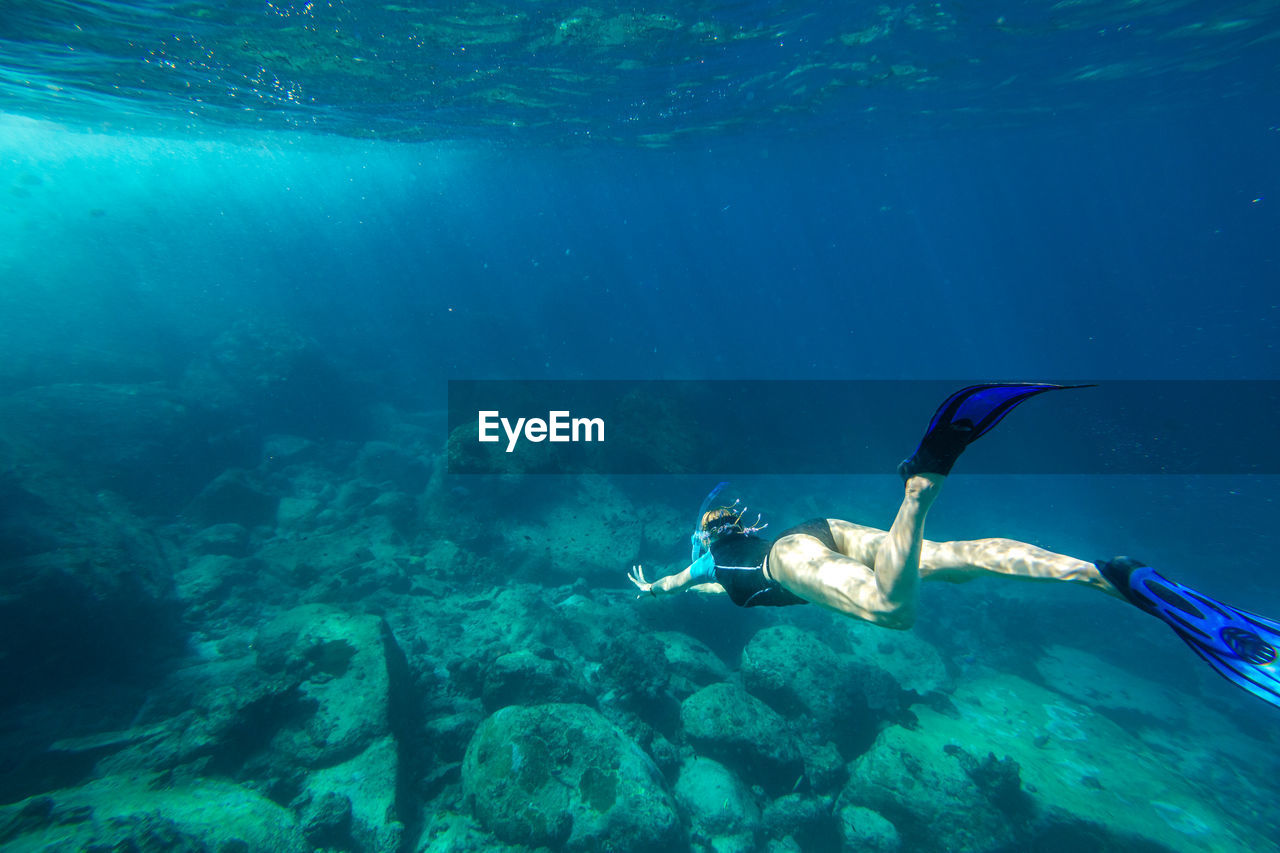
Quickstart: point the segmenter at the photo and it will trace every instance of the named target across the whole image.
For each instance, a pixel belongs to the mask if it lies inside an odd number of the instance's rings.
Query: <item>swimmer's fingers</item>
[[[652,586],[652,584],[645,580],[642,566],[638,565],[633,567],[631,572],[628,575],[629,580],[642,592],[649,592]]]

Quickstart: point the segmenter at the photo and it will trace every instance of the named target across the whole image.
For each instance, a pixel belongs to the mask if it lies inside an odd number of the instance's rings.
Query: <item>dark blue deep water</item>
[[[606,3],[142,2],[15,0],[0,9],[0,746],[0,849],[355,850],[1276,850],[1280,711],[1219,679],[1155,619],[1090,591],[999,580],[925,587],[916,628],[907,635],[865,627],[817,607],[742,611],[715,597],[635,601],[625,571],[679,572],[698,500],[721,477],[461,478],[447,474],[446,382],[458,379],[1280,380],[1280,6],[1273,2]],[[1128,552],[1214,598],[1280,616],[1275,474],[966,476],[964,459],[929,517],[928,539],[1006,537],[1091,560]],[[890,459],[879,477],[738,477],[733,488],[781,529],[815,515],[887,528],[902,494]],[[744,748],[728,735],[757,725],[760,705],[781,718]],[[663,453],[660,433],[629,438]]]

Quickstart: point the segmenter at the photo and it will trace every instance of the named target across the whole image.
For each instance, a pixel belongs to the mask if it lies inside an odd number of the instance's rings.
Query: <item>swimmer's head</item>
[[[698,527],[700,538],[708,544],[728,535],[750,535],[767,527],[767,523],[762,523],[762,517],[758,512],[753,520],[745,518],[749,509],[735,501],[732,505],[722,506],[704,512],[699,520]]]
[[[736,500],[730,505],[722,505],[715,508],[711,508],[713,502],[728,483],[722,481],[707,495],[701,505],[691,538],[692,545],[691,560],[696,562],[709,548],[712,542],[729,535],[749,535],[768,526],[762,523],[759,513],[753,522],[743,522],[747,507],[739,507],[740,502]]]

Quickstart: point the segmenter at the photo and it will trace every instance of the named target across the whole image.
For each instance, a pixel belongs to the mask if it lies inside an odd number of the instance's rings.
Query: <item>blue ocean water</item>
[[[450,479],[444,418],[448,379],[1279,379],[1280,10],[1271,2],[507,4],[428,4],[19,0],[0,9],[0,551],[5,770],[0,799],[16,805],[0,846],[145,842],[187,849],[499,849],[511,843],[566,849],[892,849],[1187,849],[1268,849],[1276,835],[1277,710],[1221,681],[1156,620],[1090,591],[992,581],[924,588],[919,624],[903,648],[814,607],[762,613],[695,596],[634,603],[625,576],[632,563],[679,572],[694,509],[713,482],[683,477]],[[1262,614],[1280,614],[1274,475],[989,477],[954,476],[928,519],[931,540],[1004,536],[1089,559],[1132,553],[1185,583]],[[656,770],[647,807],[669,801],[670,834],[651,837],[615,815],[591,829],[579,797],[522,822],[488,810],[481,742],[542,743],[546,733],[492,733],[503,707],[584,704]],[[735,477],[735,488],[780,529],[816,515],[887,527],[901,497],[893,459],[882,477]],[[804,753],[803,784],[773,785],[791,766],[756,763],[696,734],[697,696],[724,682],[779,712]],[[830,693],[860,710],[833,716],[795,661],[762,659],[789,631],[868,683],[891,677],[890,699],[827,671]],[[179,794],[239,802],[276,836],[233,825],[221,836],[191,818]],[[366,671],[388,670],[385,706],[346,706],[324,689]],[[721,766],[738,807],[717,824],[689,766]],[[976,765],[986,754],[1018,763],[1029,806],[1000,799],[1009,764]],[[941,806],[977,814],[964,832],[932,812],[916,789],[933,785]],[[560,766],[583,792],[598,756],[583,746]],[[914,687],[902,658],[939,674]],[[634,662],[664,650],[672,672]]]

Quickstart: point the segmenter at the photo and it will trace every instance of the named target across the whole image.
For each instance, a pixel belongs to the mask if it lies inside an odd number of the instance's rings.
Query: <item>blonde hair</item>
[[[699,522],[699,530],[704,541],[709,542],[717,538],[728,535],[749,535],[764,529],[768,524],[761,524],[762,515],[758,513],[756,519],[748,525],[742,521],[749,508],[745,506],[739,508],[737,500],[733,505],[721,506],[704,513]]]

